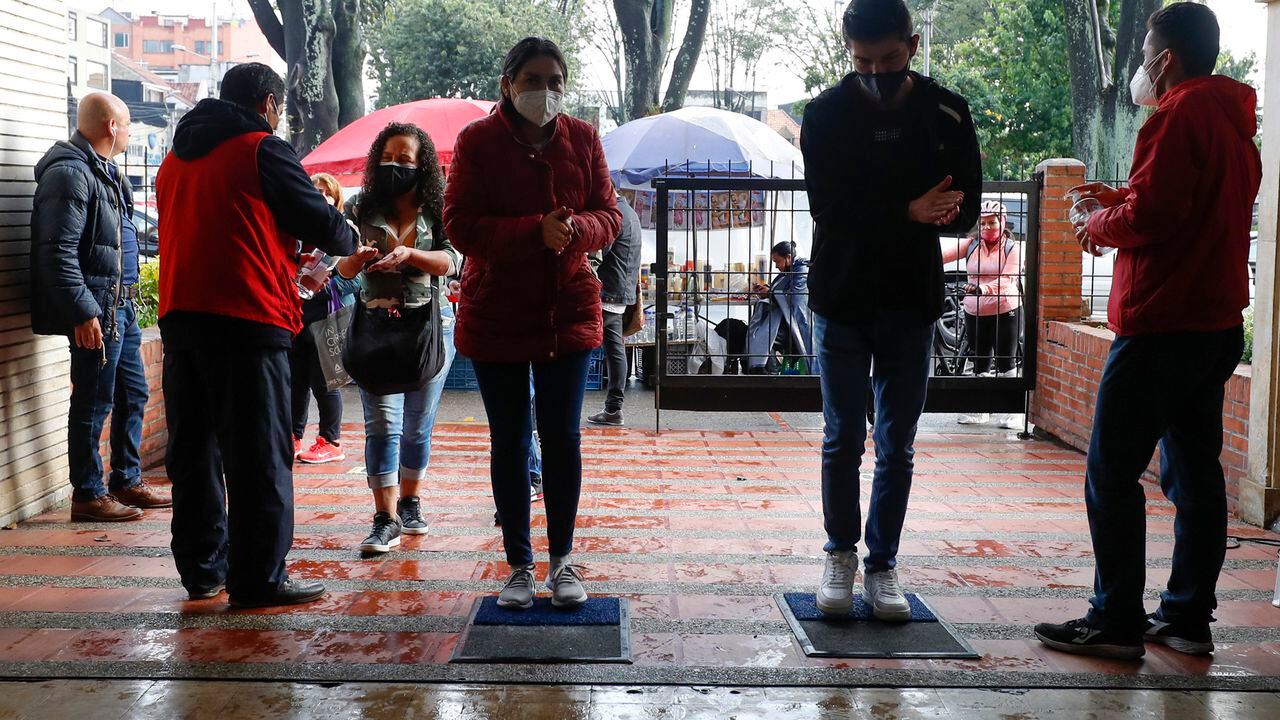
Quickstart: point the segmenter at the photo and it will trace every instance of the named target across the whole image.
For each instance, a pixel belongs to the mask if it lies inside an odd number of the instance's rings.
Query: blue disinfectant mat
[[[851,613],[845,616],[833,616],[822,613],[816,605],[814,593],[786,593],[783,597],[797,620],[804,621],[816,620],[839,621],[875,620],[872,609],[859,594],[853,598],[853,607]],[[906,598],[911,607],[912,614],[909,622],[937,622],[938,618],[914,593],[907,593]]]
[[[567,610],[555,608],[548,597],[535,598],[533,607],[525,610],[503,608],[497,605],[497,597],[490,596],[484,598],[474,617],[474,625],[495,626],[584,626],[617,625],[621,624],[621,611],[618,598],[609,597],[589,598],[586,603],[576,608]]]

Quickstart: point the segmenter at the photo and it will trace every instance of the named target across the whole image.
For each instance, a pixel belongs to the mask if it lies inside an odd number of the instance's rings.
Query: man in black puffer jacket
[[[141,519],[144,508],[170,507],[169,493],[147,486],[141,479],[139,448],[148,388],[140,353],[141,337],[133,301],[133,289],[139,275],[137,231],[132,222],[132,189],[112,158],[128,146],[129,110],[121,100],[104,92],[87,95],[78,106],[77,131],[68,141],[57,142],[35,167],[36,190],[31,221],[31,313],[35,334],[68,336],[71,341],[71,398],[68,422],[68,456],[73,490],[71,520],[107,522]],[[110,488],[104,486],[99,441],[108,414],[112,415]]]

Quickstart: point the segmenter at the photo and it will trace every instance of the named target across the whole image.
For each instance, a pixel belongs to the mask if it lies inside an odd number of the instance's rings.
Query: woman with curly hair
[[[370,534],[360,545],[361,552],[384,553],[400,543],[400,534],[423,535],[429,529],[422,515],[419,488],[426,475],[436,411],[453,356],[453,311],[445,299],[440,278],[457,274],[462,259],[447,239],[442,228],[443,176],[433,143],[424,131],[412,124],[391,123],[376,137],[367,159],[362,192],[352,212],[360,231],[361,248],[336,266],[342,283],[357,284],[365,308],[395,313],[439,302],[446,354],[444,366],[420,391],[378,396],[361,388],[366,433],[365,454],[368,483],[373,494],[375,513]]]

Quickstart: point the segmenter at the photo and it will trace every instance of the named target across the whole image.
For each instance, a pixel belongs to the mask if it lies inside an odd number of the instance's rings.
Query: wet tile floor
[[[230,718],[414,720],[818,720],[925,718],[964,720],[1026,720],[1054,715],[1073,719],[1122,720],[1173,718],[1180,720],[1245,720],[1274,718],[1280,710],[1280,695],[1264,692],[1148,690],[1062,690],[772,688],[613,686],[568,686],[350,683],[334,685],[221,681],[49,680],[36,682],[0,684],[0,720],[46,720],[51,717],[83,717],[98,720],[223,720]]]
[[[1082,496],[1083,457],[1053,444],[998,435],[928,435],[918,442],[917,478],[900,555],[902,580],[956,626],[982,656],[976,660],[842,660],[805,658],[773,601],[774,593],[811,589],[820,574],[822,541],[818,463],[819,433],[806,431],[714,432],[591,429],[584,432],[584,483],[576,555],[594,592],[631,599],[632,665],[448,665],[472,600],[497,590],[506,574],[489,491],[486,428],[471,423],[438,425],[424,506],[432,531],[406,539],[396,552],[368,560],[355,551],[373,514],[357,447],[342,465],[301,466],[296,473],[297,539],[289,564],[292,576],[326,581],[331,592],[322,602],[294,608],[231,612],[224,596],[201,602],[186,601],[168,554],[170,512],[152,511],[143,522],[115,525],[71,524],[65,507],[0,533],[0,678],[220,679],[331,682],[525,682],[587,686],[657,683],[680,685],[1019,688],[1144,688],[1170,690],[1280,691],[1280,610],[1270,604],[1276,565],[1275,550],[1248,544],[1231,551],[1221,580],[1215,657],[1194,659],[1156,646],[1141,663],[1104,662],[1049,653],[1030,636],[1034,622],[1074,617],[1084,611],[1093,568]],[[1149,485],[1149,605],[1167,577],[1173,510]],[[640,712],[639,717],[683,717],[692,713],[644,690],[668,715]],[[271,692],[321,693],[321,686],[279,684]],[[173,684],[124,683],[140,697]],[[1233,521],[1235,535],[1276,537]],[[545,537],[536,537],[535,544],[545,573]],[[534,526],[546,526],[539,504]],[[534,704],[563,705],[552,696]],[[856,707],[861,696],[839,695]]]

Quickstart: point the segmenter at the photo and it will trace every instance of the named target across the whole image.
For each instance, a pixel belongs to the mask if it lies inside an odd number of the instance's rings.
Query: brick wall
[[[144,417],[141,448],[142,468],[147,469],[162,465],[167,441],[167,426],[165,416],[162,386],[163,350],[158,328],[153,327],[142,331],[141,354],[146,373],[150,394]],[[100,447],[105,467],[109,467],[110,451],[109,441],[110,431],[110,418],[103,432]]]
[[[1039,431],[1049,434],[1078,449],[1085,450],[1088,446],[1096,396],[1103,366],[1114,335],[1109,330],[1076,323],[1050,321],[1043,324],[1042,341],[1038,349],[1037,381],[1031,404],[1031,421]],[[1234,511],[1241,480],[1246,477],[1250,376],[1250,366],[1241,364],[1227,386],[1224,407],[1224,446],[1222,461],[1226,475],[1229,504]],[[1158,450],[1148,468],[1151,480],[1158,476]]]

